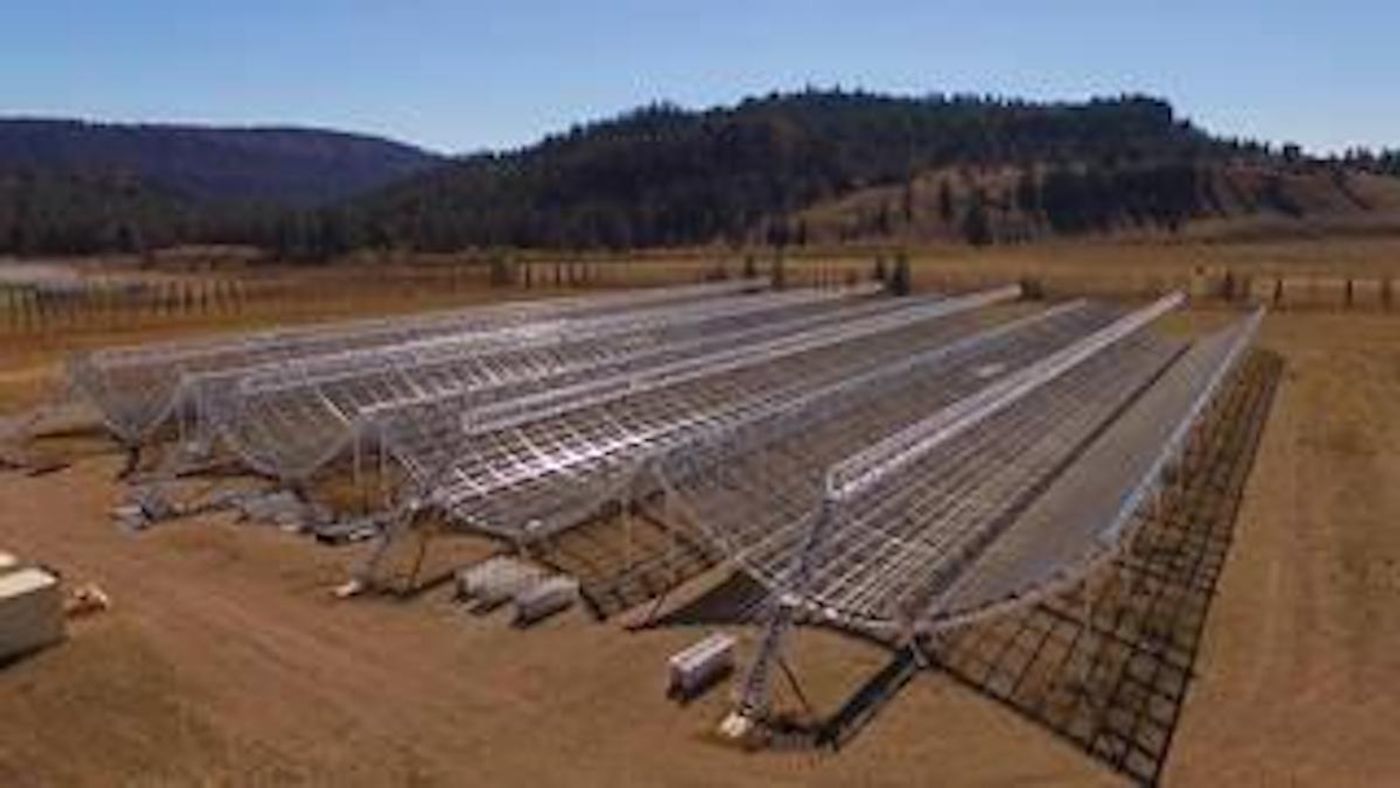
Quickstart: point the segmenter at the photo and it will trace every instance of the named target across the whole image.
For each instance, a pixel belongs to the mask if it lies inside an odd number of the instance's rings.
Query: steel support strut
[[[816,562],[815,554],[820,550],[838,517],[837,502],[830,496],[825,496],[802,548],[796,555],[785,590],[773,593],[765,627],[758,650],[741,686],[737,707],[722,723],[720,730],[733,738],[741,738],[769,716],[771,704],[772,671],[781,661],[785,637],[793,624],[798,610],[805,601]]]

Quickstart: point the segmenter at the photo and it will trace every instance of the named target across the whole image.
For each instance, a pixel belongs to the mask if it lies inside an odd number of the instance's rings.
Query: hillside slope
[[[1053,104],[964,96],[901,97],[809,89],[699,111],[659,104],[579,127],[521,149],[445,159],[377,138],[307,130],[104,126],[58,121],[0,121],[0,255],[139,251],[175,244],[231,244],[261,247],[286,260],[325,260],[358,248],[395,247],[431,251],[494,247],[566,249],[762,244],[888,243],[959,240],[975,244],[1014,243],[1065,235],[1218,231],[1228,233],[1400,232],[1400,153],[1354,151],[1339,159],[1315,160],[1294,149],[1214,136],[1183,119],[1165,101],[1140,95]]]
[[[374,227],[376,235],[423,248],[447,249],[470,245],[622,247],[703,243],[719,239],[784,241],[792,213],[873,186],[907,183],[926,170],[956,165],[984,167],[1031,162],[1102,163],[1115,166],[1266,156],[1260,148],[1217,140],[1176,117],[1170,105],[1152,98],[1128,97],[1075,104],[1036,104],[964,97],[902,98],[853,93],[811,91],[749,100],[737,105],[696,112],[661,104],[574,130],[518,151],[472,157],[391,186],[356,203],[356,222]]]
[[[333,202],[386,184],[437,164],[438,157],[411,146],[378,138],[322,130],[282,128],[223,128],[184,126],[95,124],[62,120],[0,120],[0,173],[62,173],[91,178],[129,177],[153,188],[198,201],[253,201],[305,207]]]
[[[1187,230],[1220,235],[1400,229],[1400,178],[1331,164],[1313,163],[1292,164],[1263,159],[1198,161],[1189,166],[1148,164],[1105,170],[1106,175],[1090,176],[1085,168],[1041,164],[943,168],[922,172],[906,183],[868,187],[806,207],[789,217],[786,233],[791,242],[819,244],[954,241],[977,243],[1019,243],[1056,235],[1094,233],[1173,233]]]
[[[373,137],[309,129],[264,128],[228,129],[207,127],[97,124],[58,120],[0,120],[0,253],[27,255],[88,253],[113,250],[132,252],[178,243],[234,243],[276,248],[304,222],[303,212],[328,206],[438,165],[440,158],[413,147]]]

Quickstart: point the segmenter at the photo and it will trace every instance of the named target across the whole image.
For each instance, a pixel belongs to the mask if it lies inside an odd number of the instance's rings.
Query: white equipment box
[[[0,660],[6,660],[57,643],[65,637],[65,622],[62,595],[58,579],[44,570],[33,567],[16,569],[0,574]]]

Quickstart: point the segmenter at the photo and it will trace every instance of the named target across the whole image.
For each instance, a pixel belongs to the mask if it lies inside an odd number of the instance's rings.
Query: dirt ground
[[[439,593],[407,602],[374,599],[334,601],[327,590],[343,577],[350,556],[268,528],[215,521],[184,521],[135,536],[118,531],[103,514],[116,496],[114,459],[90,460],[68,471],[36,478],[12,477],[0,484],[0,544],[27,556],[40,556],[71,579],[98,582],[114,599],[113,611],[75,623],[70,642],[0,671],[0,782],[6,785],[243,783],[615,785],[713,785],[718,774],[726,784],[910,784],[938,776],[982,784],[1114,782],[1072,750],[962,689],[932,678],[917,680],[872,729],[839,755],[739,752],[710,736],[727,703],[722,689],[684,709],[662,697],[665,658],[701,633],[682,629],[631,634],[575,613],[531,631],[514,631],[501,614],[478,618],[457,610]],[[884,661],[882,653],[831,635],[812,633],[801,642],[794,664],[815,704],[829,707]]]
[[[1384,785],[1400,783],[1400,528],[1400,493],[1394,481],[1400,478],[1400,321],[1385,317],[1286,315],[1269,318],[1261,341],[1283,353],[1287,365],[1237,527],[1233,547],[1210,618],[1197,676],[1167,769],[1166,783],[1251,785],[1320,784]]]
[[[331,599],[327,590],[342,579],[354,555],[270,529],[213,519],[170,524],[136,536],[118,531],[105,514],[121,491],[111,480],[119,459],[106,455],[42,477],[0,476],[0,547],[50,564],[75,581],[96,581],[114,598],[113,611],[75,623],[68,644],[0,669],[0,785],[248,783],[614,785],[1118,785],[1124,780],[1032,723],[937,674],[919,675],[850,746],[835,754],[740,752],[710,734],[729,701],[724,688],[683,709],[662,697],[665,658],[704,633],[686,628],[632,634],[574,613],[526,632],[512,629],[501,614],[479,618],[463,613],[438,592],[409,601]],[[1400,783],[1400,496],[1392,480],[1400,477],[1400,315],[1297,313],[1270,316],[1261,343],[1283,355],[1286,365],[1163,780],[1168,785],[1374,785]],[[885,662],[870,646],[822,633],[803,633],[793,664],[817,707],[831,706]]]

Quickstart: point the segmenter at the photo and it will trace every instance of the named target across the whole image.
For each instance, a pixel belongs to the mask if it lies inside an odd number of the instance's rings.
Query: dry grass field
[[[45,562],[75,581],[95,581],[113,597],[112,611],[74,622],[70,643],[0,669],[0,785],[68,784],[889,785],[1123,785],[1125,780],[1061,738],[940,673],[920,673],[865,730],[838,753],[738,751],[711,735],[728,702],[723,689],[683,708],[663,698],[664,659],[701,633],[684,627],[631,632],[575,612],[525,632],[510,628],[502,613],[478,618],[451,604],[442,590],[407,600],[334,601],[329,594],[360,548],[329,549],[270,528],[236,524],[224,515],[175,522],[135,536],[118,530],[106,514],[123,490],[113,479],[121,459],[107,452],[46,476],[0,475],[0,547]],[[1400,783],[1400,421],[1400,311],[1297,305],[1269,316],[1259,342],[1285,362],[1162,779],[1166,785],[1379,785]],[[1038,276],[1097,292],[1109,281],[1143,282],[1142,289],[1187,282],[1200,269],[1305,277],[1400,277],[1400,242],[1366,238],[1325,242],[1042,245],[972,254],[930,248],[916,257],[918,283]],[[240,319],[0,338],[0,413],[34,402],[52,382],[61,352],[74,347],[271,323],[288,311],[274,304]],[[815,706],[829,709],[888,661],[873,647],[831,633],[803,631],[792,662]],[[385,294],[320,310],[291,310],[297,318],[376,313],[499,297],[503,291],[469,288],[453,294]],[[647,262],[652,280],[694,277],[696,265],[664,260]],[[1223,311],[1208,304],[1178,318],[1181,323],[1218,323]],[[828,272],[869,269],[869,257],[824,264]]]

